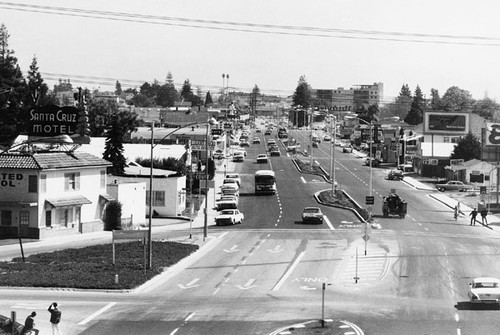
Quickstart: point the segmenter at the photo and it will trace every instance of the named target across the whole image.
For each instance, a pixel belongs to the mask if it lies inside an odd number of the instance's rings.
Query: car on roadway
[[[233,197],[231,198],[227,198],[216,201],[216,210],[219,211],[225,210],[228,209],[237,209],[238,205],[238,202],[237,197]]]
[[[255,144],[260,144],[261,142],[260,138],[258,137],[254,137],[252,143]]]
[[[342,152],[345,153],[352,153],[353,149],[352,145],[350,144],[344,144],[342,147]]]
[[[371,166],[374,167],[378,167],[382,161],[375,158],[371,158]],[[370,166],[370,157],[366,157],[365,160],[364,164],[367,166]]]
[[[239,187],[235,184],[223,184],[221,187],[221,194],[224,195],[230,195],[239,196]]]
[[[261,133],[262,132],[261,128],[256,128],[255,132],[256,130],[256,133]]]
[[[447,191],[459,191],[463,192],[474,189],[474,185],[466,184],[461,181],[449,181],[445,183],[437,183],[435,186],[438,190],[442,192]]]
[[[312,147],[314,148],[318,148],[318,142],[314,141],[312,143]]]
[[[223,181],[223,185],[227,185],[231,184],[236,185],[239,189],[239,184],[236,179],[230,178],[225,178]]]
[[[237,209],[226,209],[221,211],[221,212],[217,217],[216,215],[215,221],[217,226],[224,225],[230,225],[239,224],[243,223],[244,218],[244,214],[242,213]]]
[[[226,155],[223,150],[219,149],[218,149],[216,150],[215,150],[213,155],[214,159],[221,159],[226,158]]]
[[[233,162],[244,162],[244,156],[245,156],[243,152],[241,151],[235,151],[233,154]]]
[[[249,142],[245,139],[240,139],[240,147],[248,147],[250,146]]]
[[[239,187],[241,184],[241,178],[239,174],[237,173],[229,173],[225,175],[225,179],[232,179],[236,180],[236,181]]]
[[[272,130],[270,129],[266,129],[264,135],[272,135]]]
[[[270,139],[267,141],[267,145],[269,146],[272,145],[276,145],[276,140],[274,139]]]
[[[302,222],[305,223],[315,223],[322,224],[324,220],[324,217],[322,212],[320,208],[318,207],[307,207],[303,209],[302,218]]]
[[[406,163],[408,164],[399,164],[397,167],[397,169],[402,171],[405,172],[412,172],[413,170],[413,164],[412,164]]]
[[[498,304],[500,300],[500,279],[495,278],[491,277],[479,277],[473,279],[469,285],[468,296],[471,303],[491,303]]]
[[[388,172],[387,178],[390,180],[402,180],[404,179],[404,175],[402,171],[400,170],[392,170]]]
[[[278,147],[275,147],[271,148],[270,152],[270,156],[279,156],[281,155],[280,151]]]
[[[332,139],[330,135],[324,135],[323,137],[323,141],[328,142],[326,141],[331,141],[331,139]]]
[[[267,163],[268,161],[268,156],[265,154],[258,154],[256,159],[257,163]]]

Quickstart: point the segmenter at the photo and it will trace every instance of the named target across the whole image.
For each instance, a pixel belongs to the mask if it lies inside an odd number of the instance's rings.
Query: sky
[[[230,91],[251,91],[256,84],[263,94],[292,95],[302,75],[314,89],[331,89],[382,82],[384,86],[383,102],[389,102],[397,96],[405,83],[413,93],[418,84],[427,98],[434,87],[442,96],[451,85],[469,91],[476,100],[487,96],[500,102],[500,2],[495,0],[421,0],[417,1],[401,0],[191,0],[89,0],[81,1],[59,0],[23,0],[8,2],[0,0],[0,23],[5,25],[10,35],[9,48],[14,51],[22,70],[26,74],[35,55],[40,71],[51,89],[59,79],[70,79],[74,86],[113,91],[117,80],[126,88],[138,88],[145,82],[158,81],[163,84],[169,71],[178,87],[188,78],[195,93],[198,88],[213,95],[226,85]]]

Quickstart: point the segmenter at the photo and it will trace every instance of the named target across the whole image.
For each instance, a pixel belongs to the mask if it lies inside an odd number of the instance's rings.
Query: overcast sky
[[[430,0],[409,1],[401,0],[181,0],[91,0],[79,1],[57,0],[21,0],[13,2],[0,1],[0,23],[4,23],[10,33],[9,46],[14,52],[23,71],[27,71],[34,55],[38,58],[39,70],[51,88],[58,78],[71,80],[75,86],[113,90],[117,79],[123,88],[138,87],[146,81],[164,83],[168,71],[172,73],[175,83],[180,85],[189,78],[194,91],[199,86],[204,91],[218,92],[223,84],[222,74],[229,74],[229,82],[223,81],[231,89],[249,91],[257,84],[262,93],[285,95],[293,93],[300,76],[304,75],[312,88],[327,89],[379,82],[384,83],[384,102],[398,95],[403,84],[408,84],[413,93],[418,84],[428,98],[432,87],[438,89],[441,95],[453,85],[469,91],[477,100],[487,96],[500,101],[500,1]]]

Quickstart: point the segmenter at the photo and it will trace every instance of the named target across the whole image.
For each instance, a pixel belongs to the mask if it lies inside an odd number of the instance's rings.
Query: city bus
[[[270,170],[259,170],[255,172],[255,195],[262,194],[276,194],[276,182],[275,175],[274,171]]]

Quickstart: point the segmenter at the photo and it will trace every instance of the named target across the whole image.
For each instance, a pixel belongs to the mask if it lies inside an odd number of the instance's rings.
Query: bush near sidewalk
[[[25,264],[21,258],[15,258],[9,262],[0,262],[0,286],[25,287],[46,287],[92,289],[132,289],[139,286],[160,273],[166,268],[176,263],[198,249],[198,245],[186,244],[175,242],[153,242],[153,264],[150,270],[144,271],[144,247],[141,242],[124,242],[115,244],[116,256],[116,265],[112,264],[112,244],[97,245],[75,249],[68,249],[47,253],[35,254],[26,258]],[[119,282],[115,285],[115,275],[119,275]]]

